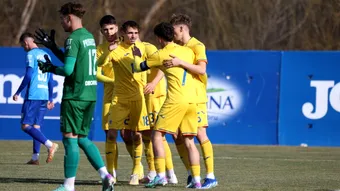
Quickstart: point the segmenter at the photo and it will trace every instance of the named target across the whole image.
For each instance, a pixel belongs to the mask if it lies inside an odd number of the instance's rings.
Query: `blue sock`
[[[29,126],[25,128],[24,131],[28,134],[34,139],[43,144],[46,144],[44,143],[48,140],[47,139],[42,133],[42,132],[31,126]]]
[[[41,153],[40,152],[41,143],[35,139],[33,139],[33,154]],[[37,130],[41,132],[40,129],[41,128],[34,128]]]

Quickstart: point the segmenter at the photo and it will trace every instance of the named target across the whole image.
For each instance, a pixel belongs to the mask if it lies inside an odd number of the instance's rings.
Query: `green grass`
[[[309,191],[313,190],[318,191],[327,191],[336,189],[340,189],[340,148],[312,148],[288,147],[266,146],[250,146],[214,145],[215,157],[215,173],[219,181],[219,186],[213,190],[248,191],[254,190],[259,191]],[[30,166],[25,164],[30,158],[32,143],[31,141],[0,141],[0,190],[13,191],[23,190],[24,191],[45,191],[52,190],[63,182],[63,156],[64,152],[62,146],[56,154],[55,160],[49,164],[45,164],[46,151],[42,146],[41,162],[41,166]],[[81,157],[76,184],[76,191],[89,191],[102,190],[99,181],[99,176],[87,161],[85,156],[81,151]],[[147,189],[142,186],[129,186],[128,181],[132,166],[132,162],[127,153],[123,144],[119,144],[120,151],[118,177],[119,182],[114,189],[118,191],[128,190],[130,191],[145,190],[154,190],[156,189]],[[181,162],[173,145],[171,145],[174,157],[175,170],[180,182],[177,186],[167,186],[163,188],[157,188],[156,190],[185,190],[186,174],[183,164]],[[104,153],[104,143],[97,143],[102,153]],[[205,177],[205,171],[204,164],[202,164],[202,177]],[[144,158],[142,163],[146,164]]]

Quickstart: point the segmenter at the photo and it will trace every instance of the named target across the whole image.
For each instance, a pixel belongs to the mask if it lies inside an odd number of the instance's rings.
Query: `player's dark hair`
[[[167,41],[168,42],[169,42],[173,41],[174,37],[174,30],[173,26],[170,23],[164,22],[161,23],[155,26],[154,30],[154,34],[158,37],[163,39]]]
[[[32,33],[26,32],[22,34],[19,39],[19,43],[24,42],[25,39],[30,37],[31,38],[35,39],[34,38],[34,37]]]
[[[100,20],[99,25],[100,23],[100,27],[103,27],[103,25],[107,25],[110,24],[108,25],[112,24],[116,25],[117,23],[115,17],[111,15],[107,15],[103,16]]]
[[[126,32],[128,28],[129,27],[134,28],[139,30],[137,31],[140,31],[140,27],[138,23],[134,21],[130,20],[125,22],[124,22],[121,27],[121,31]]]
[[[182,24],[186,25],[190,30],[192,25],[192,21],[191,19],[188,15],[184,14],[174,14],[171,16],[170,23],[173,25],[177,25]]]
[[[82,4],[73,2],[68,2],[70,3],[67,3],[61,6],[60,10],[58,12],[62,14],[63,15],[73,14],[74,15],[80,18],[82,18],[86,11],[85,10]]]

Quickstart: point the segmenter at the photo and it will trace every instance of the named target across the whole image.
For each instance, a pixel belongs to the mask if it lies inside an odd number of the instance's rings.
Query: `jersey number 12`
[[[88,56],[89,56],[88,60],[89,58],[89,75],[96,75],[96,49],[89,49]]]

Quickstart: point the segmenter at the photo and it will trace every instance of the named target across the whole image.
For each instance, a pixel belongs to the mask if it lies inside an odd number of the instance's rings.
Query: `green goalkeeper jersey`
[[[71,57],[76,59],[76,60],[73,72],[70,76],[65,77],[63,93],[63,100],[73,100],[92,101],[96,101],[96,90],[97,86],[96,71],[96,46],[95,41],[93,35],[89,31],[84,28],[80,28],[72,32],[70,36],[66,39],[64,47],[65,47],[65,57]]]

